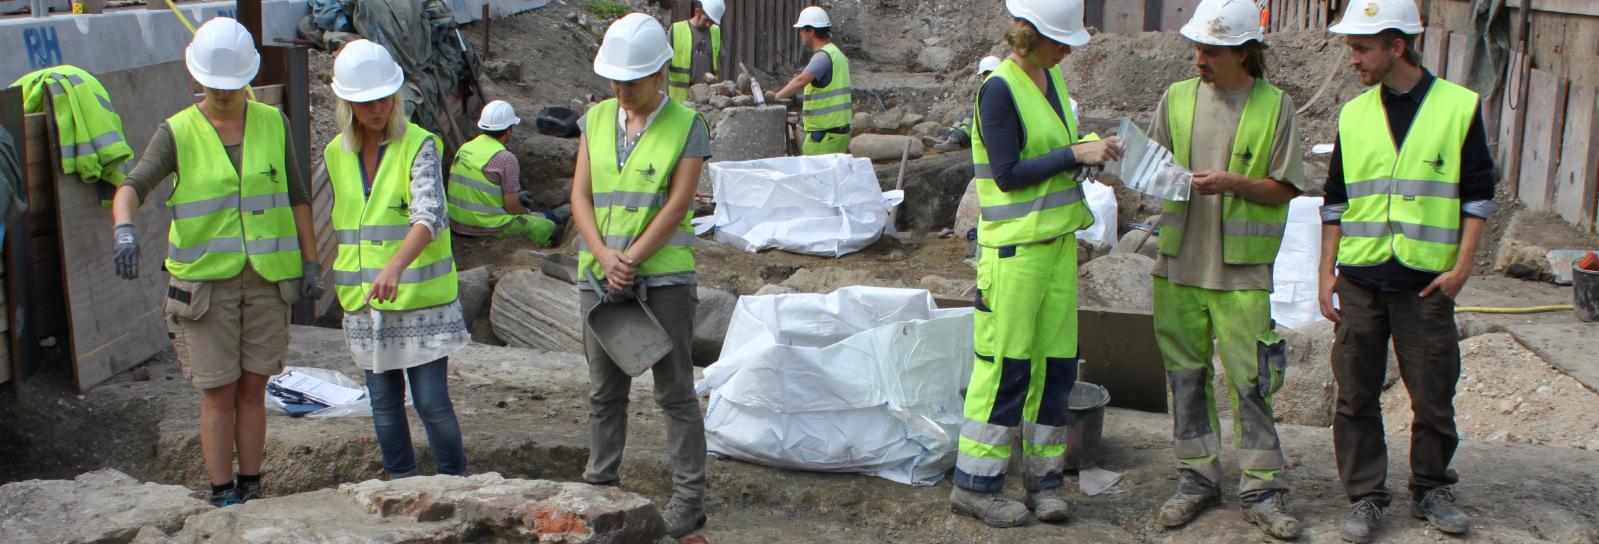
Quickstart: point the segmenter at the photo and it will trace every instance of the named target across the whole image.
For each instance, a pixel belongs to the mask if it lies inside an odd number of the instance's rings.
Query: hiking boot
[[[1268,535],[1275,538],[1285,540],[1292,540],[1298,538],[1300,534],[1300,522],[1288,513],[1283,503],[1283,494],[1274,492],[1268,494],[1265,498],[1247,505],[1243,510],[1243,518],[1259,527]]]
[[[1341,537],[1347,542],[1359,544],[1365,544],[1370,542],[1373,535],[1381,525],[1382,509],[1370,500],[1361,499],[1353,504],[1349,513],[1342,521],[1340,525]]]
[[[673,538],[680,538],[704,526],[707,520],[703,507],[692,506],[685,502],[673,500],[667,505],[662,514],[666,527],[667,534]]]
[[[235,486],[240,502],[247,502],[252,500],[261,499],[263,496],[263,485],[259,480],[246,482],[241,480]]]
[[[1157,522],[1167,528],[1180,527],[1190,522],[1206,509],[1220,503],[1219,489],[1194,481],[1188,477],[1184,476],[1177,492],[1162,505],[1157,516]]]
[[[1424,520],[1442,532],[1454,535],[1466,533],[1470,527],[1470,517],[1457,507],[1456,500],[1450,487],[1445,486],[1432,489],[1424,493],[1419,499],[1412,502],[1412,514],[1415,518]]]
[[[968,490],[955,486],[950,497],[952,510],[957,513],[975,518],[989,526],[999,528],[1017,527],[1026,523],[1032,516],[1027,507],[1020,502],[1005,497],[999,493],[984,493]]]
[[[1025,506],[1032,511],[1038,520],[1045,522],[1059,523],[1067,521],[1069,514],[1069,507],[1067,502],[1060,497],[1060,487],[1050,489],[1027,492],[1025,499]]]
[[[208,497],[208,502],[213,506],[219,508],[233,505],[242,504],[243,500],[240,495],[239,490],[235,487],[230,487],[219,492],[211,492]]]

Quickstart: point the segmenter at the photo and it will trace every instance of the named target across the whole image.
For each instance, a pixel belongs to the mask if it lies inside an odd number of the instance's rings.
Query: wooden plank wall
[[[1511,22],[1511,44],[1518,50],[1511,55],[1497,115],[1496,154],[1504,182],[1510,185],[1516,198],[1529,208],[1554,213],[1581,229],[1599,230],[1599,153],[1594,146],[1599,145],[1599,108],[1595,96],[1599,80],[1599,16],[1599,2],[1588,0],[1507,0],[1504,17]],[[1461,35],[1469,34],[1473,3],[1465,0],[1431,0],[1426,3],[1429,29]],[[1530,28],[1525,33],[1521,27],[1522,7],[1530,2]],[[1525,36],[1526,55],[1518,51]]]
[[[1104,31],[1109,33],[1132,34],[1143,31],[1145,23],[1145,6],[1144,2],[1132,0],[1107,0],[1104,5]]]
[[[1167,32],[1176,32],[1191,19],[1194,8],[1199,4],[1199,0],[1164,0],[1160,14],[1160,23],[1159,30]]]
[[[1343,4],[1340,0],[1266,0],[1263,4],[1270,12],[1270,19],[1266,28],[1268,32],[1288,31],[1323,30],[1336,19]]]

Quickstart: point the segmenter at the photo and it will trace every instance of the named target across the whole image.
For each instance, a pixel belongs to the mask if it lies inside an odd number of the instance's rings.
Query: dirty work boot
[[[1217,487],[1198,481],[1196,476],[1191,476],[1186,473],[1180,476],[1179,490],[1162,505],[1157,516],[1157,522],[1164,527],[1169,528],[1180,527],[1190,522],[1206,509],[1219,503],[1220,493]]]
[[[692,506],[685,502],[673,500],[665,508],[662,515],[666,525],[666,533],[673,538],[680,538],[704,526],[707,520],[703,507]]]
[[[233,505],[242,504],[243,501],[236,486],[231,481],[226,487],[216,486],[212,486],[211,491],[208,497],[208,502],[213,506],[219,508]]]
[[[1069,514],[1069,507],[1067,502],[1060,497],[1060,487],[1037,491],[1031,491],[1026,494],[1025,506],[1033,512],[1037,519],[1044,522],[1059,523],[1067,521]]]
[[[1340,525],[1341,535],[1344,541],[1359,544],[1365,544],[1370,542],[1373,535],[1381,525],[1382,509],[1370,500],[1361,499],[1353,504],[1349,513],[1342,521]]]
[[[1470,527],[1470,520],[1467,514],[1460,510],[1455,504],[1456,500],[1450,487],[1445,486],[1432,489],[1423,494],[1419,499],[1412,502],[1412,514],[1415,518],[1424,520],[1442,532],[1454,535],[1466,533]]]
[[[236,476],[236,487],[240,501],[245,502],[262,498],[263,496],[263,487],[259,474],[252,476],[241,475]]]
[[[1016,527],[1025,524],[1032,516],[1027,507],[1021,503],[1005,497],[999,493],[984,493],[967,490],[955,485],[950,497],[952,510],[957,513],[975,518],[987,525],[998,528]]]
[[[1278,539],[1287,540],[1297,539],[1300,534],[1300,521],[1288,514],[1283,503],[1283,494],[1274,492],[1268,494],[1265,498],[1247,505],[1243,508],[1243,518],[1259,527],[1268,535]]]

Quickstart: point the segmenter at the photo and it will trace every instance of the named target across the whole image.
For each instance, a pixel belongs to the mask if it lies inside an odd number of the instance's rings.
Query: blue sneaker
[[[209,494],[208,502],[215,507],[220,508],[233,505],[242,504],[244,500],[237,487],[231,487],[220,492],[213,492]]]

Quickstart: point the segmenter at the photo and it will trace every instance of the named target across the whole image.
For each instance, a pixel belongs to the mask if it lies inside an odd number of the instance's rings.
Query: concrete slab
[[[1500,314],[1472,313],[1458,314],[1457,320],[1464,336],[1495,332],[1508,332],[1550,364],[1578,380],[1591,390],[1599,391],[1599,323],[1581,323],[1570,310],[1530,314]],[[1479,276],[1471,279],[1457,300],[1458,307],[1475,306],[1502,308],[1514,308],[1553,305],[1568,305],[1572,303],[1571,287],[1495,276]]]
[[[1569,323],[1523,324],[1513,324],[1504,328],[1520,342],[1550,364],[1576,379],[1589,389],[1599,393],[1599,323],[1584,323],[1576,321],[1568,312]]]

